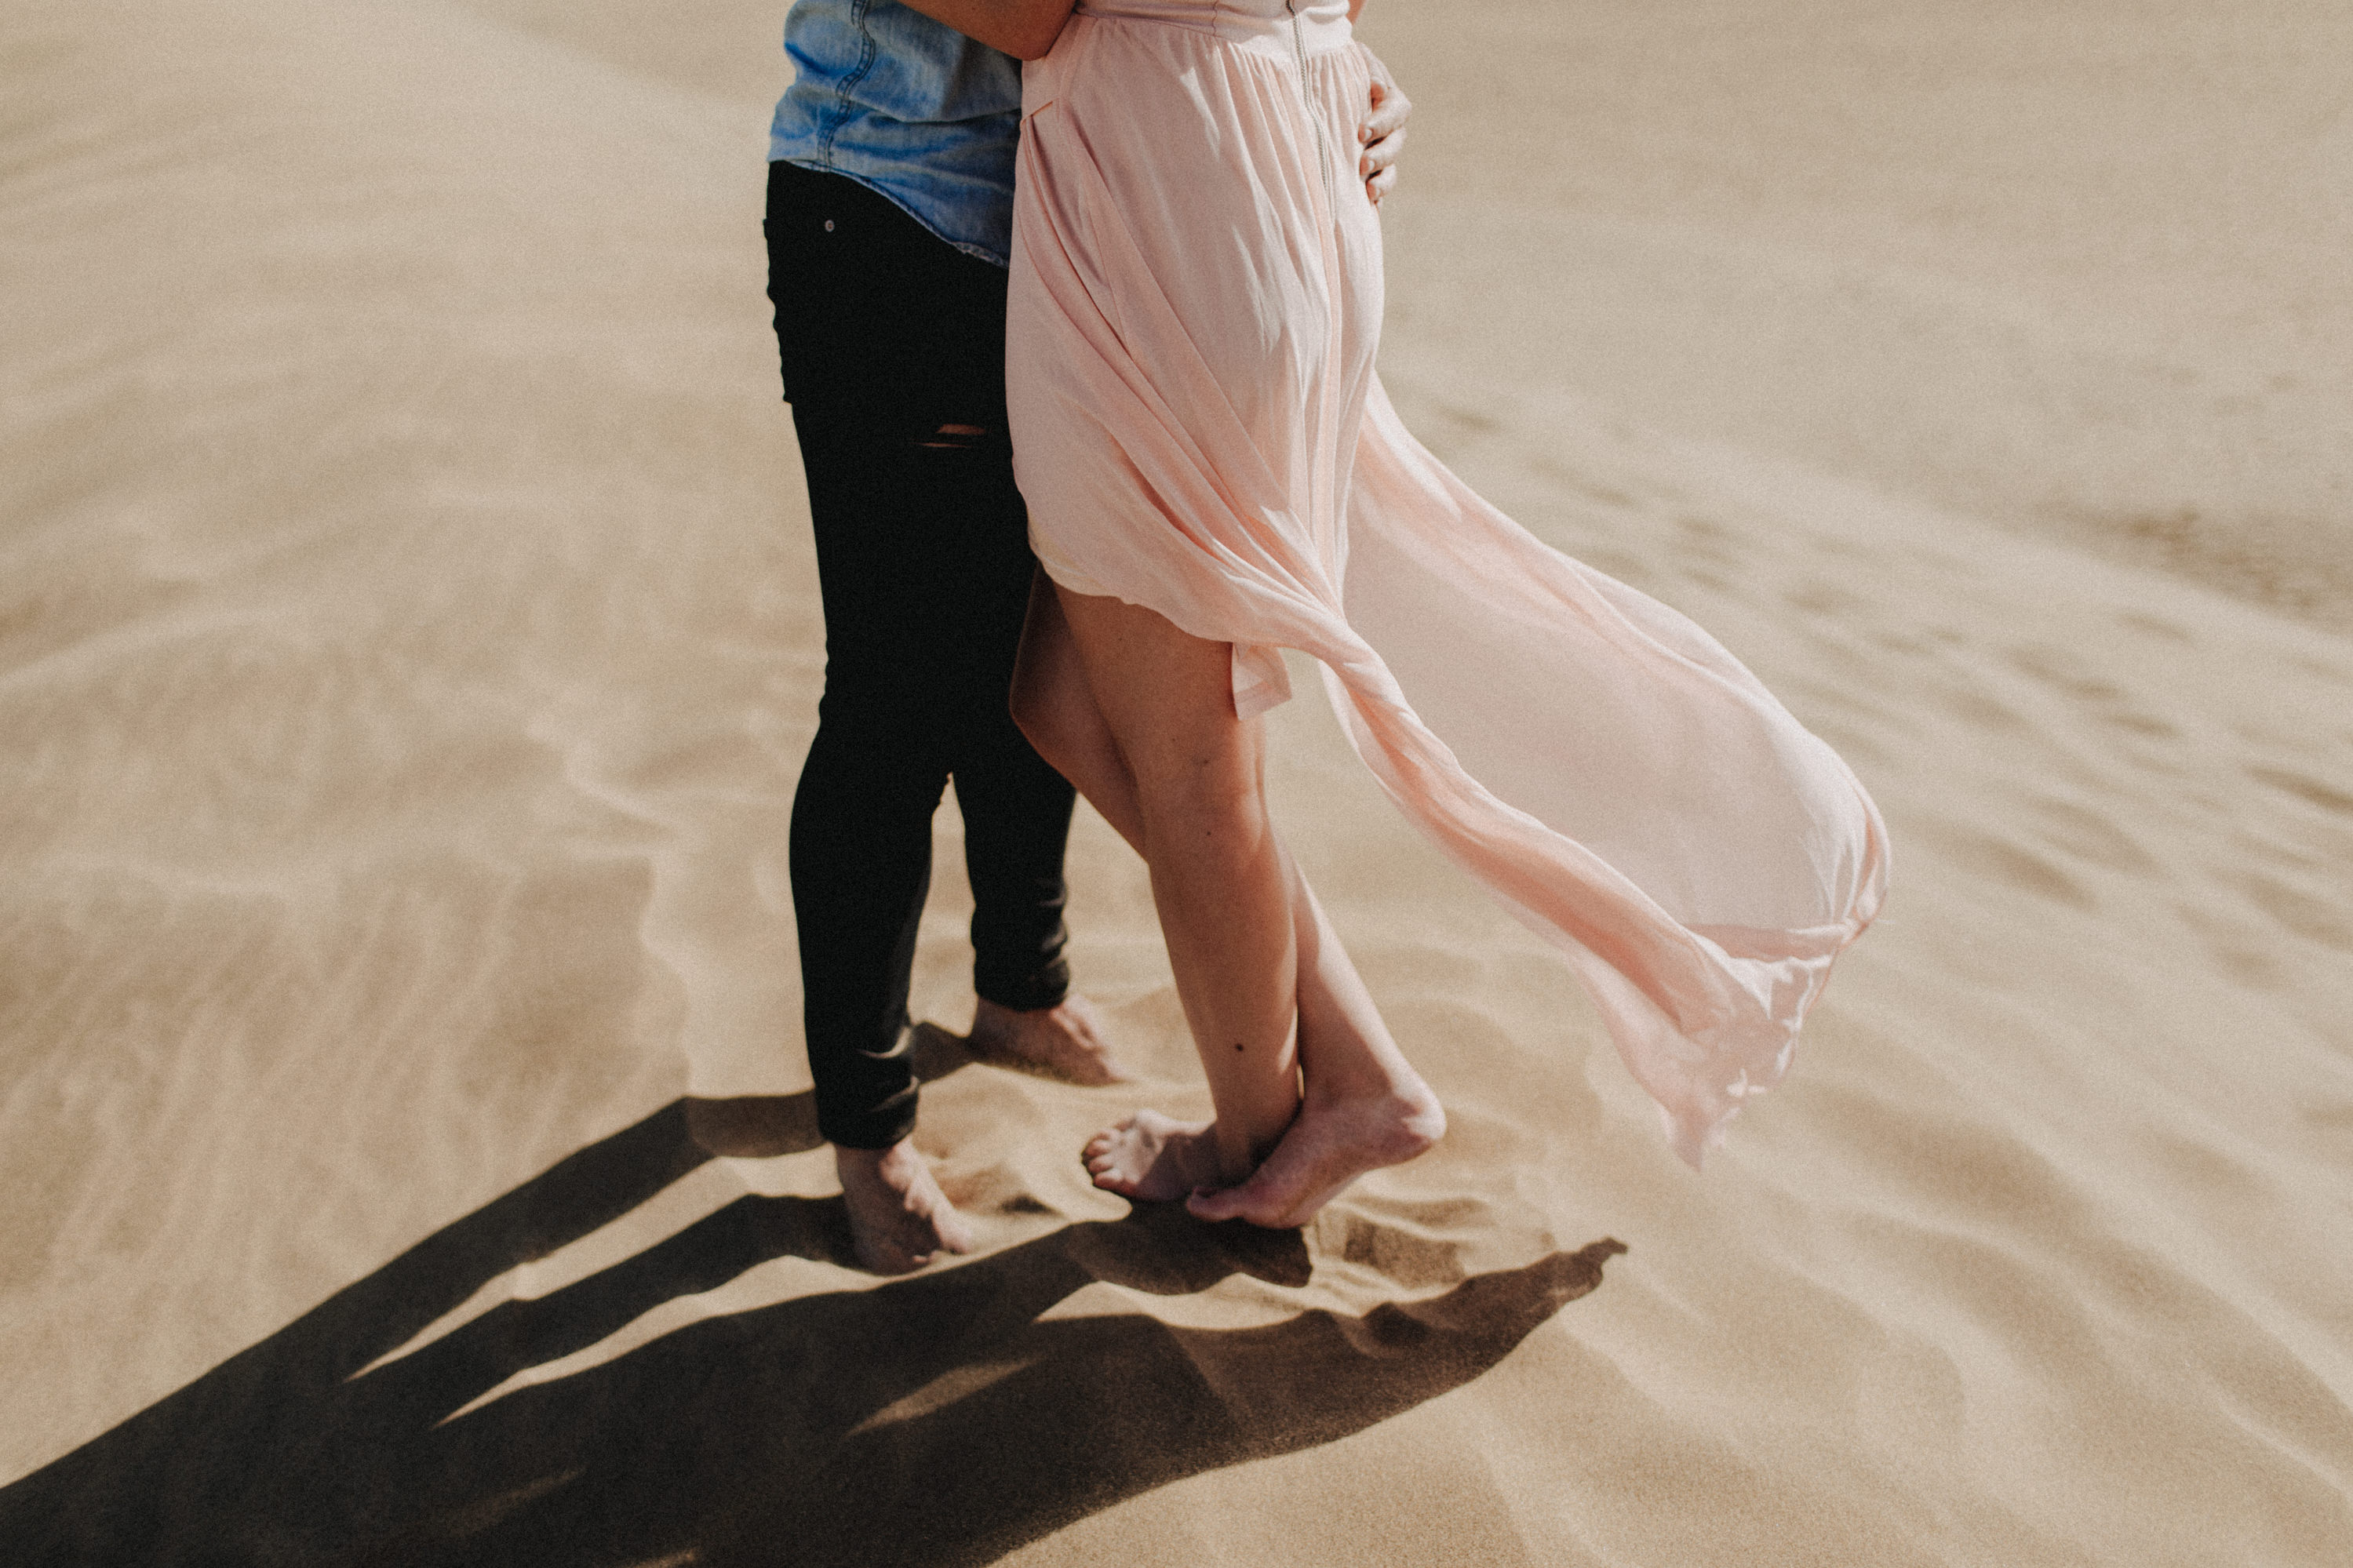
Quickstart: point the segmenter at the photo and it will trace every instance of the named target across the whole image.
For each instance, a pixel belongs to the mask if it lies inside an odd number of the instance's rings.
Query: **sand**
[[[1843,963],[1791,1072],[1697,1177],[1676,1163],[1561,965],[1398,821],[1312,700],[1279,710],[1278,811],[1398,1031],[1454,1116],[1439,1152],[1364,1182],[1300,1236],[1226,1235],[1092,1192],[1073,1152],[1133,1104],[1202,1105],[1139,866],[1090,815],[1073,837],[1075,965],[1148,1082],[1085,1091],[970,1063],[957,821],[945,807],[915,998],[931,1020],[922,1142],[985,1241],[974,1259],[891,1283],[846,1267],[834,1184],[807,1115],[783,833],[823,651],[788,413],[776,399],[756,220],[780,5],[532,0],[17,0],[0,38],[0,1556],[12,1562],[2337,1564],[2353,1535],[2353,133],[2341,6],[2087,0],[2037,9],[1825,0],[1608,7],[1376,0],[1365,28],[1419,103],[1391,242],[1388,379],[1410,426],[1539,533],[1697,616],[1857,765],[1898,849],[1890,912]]]

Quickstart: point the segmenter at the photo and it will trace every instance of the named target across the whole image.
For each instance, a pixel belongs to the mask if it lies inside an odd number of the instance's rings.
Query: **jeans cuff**
[[[829,1142],[840,1147],[873,1151],[888,1149],[911,1135],[916,1122],[918,1087],[913,1083],[876,1105],[844,1111],[820,1105],[818,1121],[820,1134]]]
[[[987,1001],[1017,1011],[1037,1011],[1056,1006],[1067,998],[1071,988],[1071,972],[1068,961],[1059,956],[1049,963],[1021,973],[1010,975],[976,970],[975,985],[976,994]]]

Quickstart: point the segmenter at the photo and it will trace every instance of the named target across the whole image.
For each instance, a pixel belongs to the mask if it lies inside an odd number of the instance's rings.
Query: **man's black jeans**
[[[818,731],[803,768],[791,822],[790,867],[804,980],[805,1029],[822,1133],[843,1147],[888,1148],[913,1129],[917,1094],[905,1042],[910,969],[931,873],[931,817],[951,776],[965,822],[965,859],[976,903],[971,929],[977,994],[1014,1009],[1050,1007],[1067,994],[1062,861],[1074,793],[1023,739],[1009,717],[1008,694],[1035,564],[1010,462],[1002,382],[1007,273],[938,239],[889,200],[846,177],[771,163],[765,229],[786,396],[792,402],[809,494],[827,630],[827,668]]]

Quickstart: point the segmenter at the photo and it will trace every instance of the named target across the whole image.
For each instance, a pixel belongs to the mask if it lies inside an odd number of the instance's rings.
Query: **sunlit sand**
[[[1467,479],[1547,540],[1693,615],[1850,760],[1885,811],[1896,857],[1888,913],[1841,964],[1785,1084],[1746,1111],[1701,1177],[1676,1160],[1563,965],[1399,821],[1313,697],[1277,710],[1276,812],[1451,1125],[1435,1152],[1364,1179],[1301,1234],[1216,1231],[1092,1188],[1081,1146],[1135,1106],[1206,1114],[1140,866],[1083,813],[1073,841],[1074,966],[1143,1081],[1089,1089],[977,1064],[931,1033],[920,1142],[979,1236],[975,1256],[899,1281],[857,1272],[805,1099],[784,829],[822,668],[814,568],[766,317],[757,207],[783,1],[21,2],[0,34],[0,1559],[576,1563],[2338,1563],[2353,1528],[2353,142],[2341,5],[2086,3],[2043,16],[1920,0],[1618,7],[1375,0],[1364,29],[1420,106],[1388,227],[1387,380],[1407,423]],[[918,1012],[956,1030],[971,1015],[953,806],[915,978]]]

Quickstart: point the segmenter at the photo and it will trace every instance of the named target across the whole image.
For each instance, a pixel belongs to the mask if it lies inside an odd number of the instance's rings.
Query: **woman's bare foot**
[[[1115,1060],[1102,1038],[1099,1019],[1092,1002],[1074,993],[1054,1007],[1019,1011],[980,998],[966,1046],[981,1060],[1036,1072],[1089,1088],[1133,1080],[1133,1075]]]
[[[969,1253],[974,1240],[968,1226],[939,1189],[926,1163],[909,1141],[903,1140],[885,1150],[863,1150],[835,1146],[837,1171],[842,1185],[856,1255],[862,1267],[878,1275],[903,1274],[924,1267],[939,1253]]]
[[[1427,1151],[1444,1135],[1446,1116],[1435,1096],[1417,1076],[1362,1095],[1317,1094],[1312,1078],[1301,1113],[1254,1173],[1236,1186],[1214,1190],[1205,1186],[1187,1198],[1187,1210],[1206,1221],[1239,1219],[1272,1229],[1301,1226],[1356,1178],[1372,1170],[1409,1161]]]
[[[1217,1181],[1219,1164],[1212,1121],[1180,1123],[1157,1111],[1144,1109],[1114,1126],[1096,1133],[1082,1154],[1097,1187],[1135,1201],[1171,1202],[1186,1198],[1202,1184]]]

